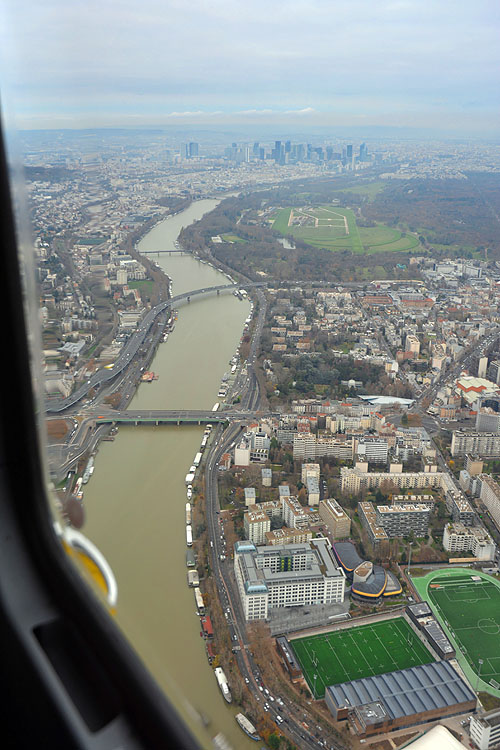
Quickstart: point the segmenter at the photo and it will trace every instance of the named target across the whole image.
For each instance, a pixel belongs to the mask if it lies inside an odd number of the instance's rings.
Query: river
[[[85,490],[86,523],[84,531],[99,547],[112,567],[118,582],[117,622],[159,683],[205,747],[212,747],[210,737],[221,731],[234,749],[256,747],[241,731],[234,720],[236,709],[225,704],[206,656],[192,590],[188,588],[185,558],[185,490],[184,477],[201,442],[204,427],[188,426],[134,427],[121,427],[115,441],[101,444],[95,463],[95,471]],[[151,367],[160,376],[158,381],[141,385],[131,403],[131,409],[210,408],[218,400],[217,393],[222,376],[229,368],[229,361],[235,352],[249,311],[249,303],[226,294],[195,301],[180,307],[174,330],[159,347]],[[172,294],[223,283],[228,280],[220,272],[188,255],[152,255],[172,280]],[[195,202],[186,210],[157,224],[138,244],[139,252],[172,248],[181,228],[198,219],[217,205],[215,199]],[[206,730],[197,717],[200,711],[211,720]]]

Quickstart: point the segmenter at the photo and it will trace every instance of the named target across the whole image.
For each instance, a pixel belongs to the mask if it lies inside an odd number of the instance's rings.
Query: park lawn
[[[387,245],[400,239],[402,235],[401,231],[379,224],[374,227],[359,227],[360,238],[365,246],[376,247],[376,246]]]
[[[372,200],[386,187],[386,183],[380,181],[376,181],[371,183],[339,189],[339,192],[344,193],[350,193],[360,195],[364,195],[368,197]]]
[[[248,241],[240,237],[235,234],[228,233],[226,234],[221,235],[222,239],[226,241],[226,242],[235,243],[247,243]]]
[[[291,209],[289,208],[284,208],[278,212],[273,224],[273,228],[280,233],[285,236],[291,234],[290,229],[288,225]]]
[[[143,291],[149,296],[151,296],[153,284],[153,282],[149,280],[132,280],[127,282],[128,287],[131,289],[137,289],[141,292]]]
[[[323,698],[327,686],[433,662],[434,659],[407,622],[402,617],[366,625],[359,626],[292,640],[291,645],[300,664],[305,678],[315,698]]]

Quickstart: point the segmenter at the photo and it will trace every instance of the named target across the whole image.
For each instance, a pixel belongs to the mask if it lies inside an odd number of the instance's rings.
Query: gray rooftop
[[[334,704],[338,707],[354,708],[378,701],[382,702],[384,707],[391,719],[396,719],[427,711],[443,708],[470,701],[476,701],[476,696],[447,661],[440,661],[433,663],[330,686],[326,690]]]
[[[432,612],[428,603],[424,601],[425,602],[416,603],[411,605],[407,605],[407,610],[413,614],[416,618],[431,616]]]

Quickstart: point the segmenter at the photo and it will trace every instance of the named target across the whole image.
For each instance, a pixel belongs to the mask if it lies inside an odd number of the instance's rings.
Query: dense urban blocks
[[[326,687],[337,684],[432,662],[434,659],[407,622],[402,617],[357,627],[347,628],[328,633],[295,639],[290,643],[313,695],[317,700],[324,697]]]
[[[424,577],[413,579],[414,584],[422,597],[426,599],[434,610],[438,618],[476,677],[489,685],[499,694],[500,686],[500,586],[496,580],[484,574],[465,569],[446,570],[433,571]]]
[[[349,250],[357,254],[367,254],[390,251],[409,251],[419,246],[417,236],[405,235],[399,230],[380,224],[370,227],[358,227],[354,213],[351,209],[343,208],[333,205],[315,207],[287,208],[279,210],[273,224],[273,228],[285,236],[290,235],[311,245],[335,251]]]

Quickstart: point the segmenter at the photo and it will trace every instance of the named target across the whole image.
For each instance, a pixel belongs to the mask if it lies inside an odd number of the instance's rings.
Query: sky
[[[14,114],[18,128],[69,128],[260,124],[296,127],[383,126],[439,129],[450,134],[473,133],[497,136],[500,119],[500,2],[494,0],[230,0],[4,0],[0,28],[0,84],[4,109]]]

